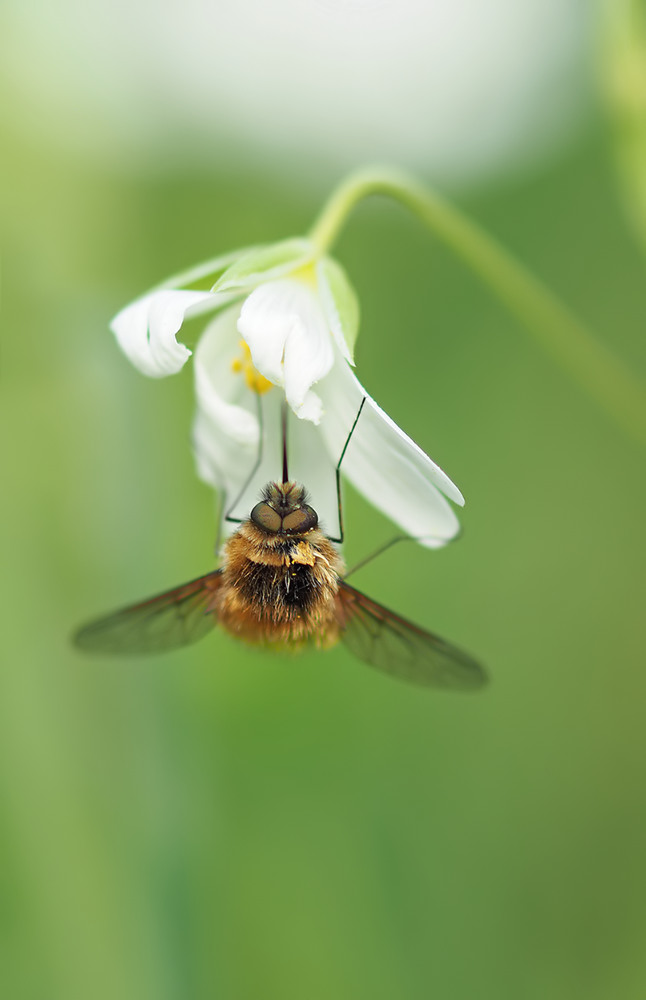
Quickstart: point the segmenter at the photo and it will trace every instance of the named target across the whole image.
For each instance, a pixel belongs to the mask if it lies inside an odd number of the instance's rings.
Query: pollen
[[[260,396],[272,388],[273,383],[264,377],[255,367],[252,360],[250,348],[244,340],[240,340],[240,345],[242,356],[235,358],[232,362],[232,369],[234,373],[243,373],[247,387]]]

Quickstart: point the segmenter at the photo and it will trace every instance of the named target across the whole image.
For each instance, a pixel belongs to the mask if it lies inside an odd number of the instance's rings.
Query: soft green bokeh
[[[5,338],[4,562],[8,565],[0,701],[3,996],[55,1000],[185,1000],[189,998],[300,1000],[415,998],[643,998],[646,988],[646,837],[643,602],[644,454],[575,388],[461,266],[399,208],[375,204],[359,209],[335,250],[361,297],[358,374],[377,400],[453,477],[467,498],[462,539],[438,553],[400,545],[361,571],[355,585],[479,655],[489,666],[493,683],[478,696],[443,695],[398,684],[354,661],[343,649],[290,659],[251,652],[218,633],[186,651],[144,661],[90,660],[72,651],[68,635],[79,621],[211,569],[215,523],[212,495],[195,477],[188,443],[193,404],[190,366],[176,379],[149,381],[130,368],[107,331],[107,321],[125,303],[170,273],[227,250],[305,232],[327,191],[307,196],[257,174],[120,178],[27,148],[14,138],[7,161]],[[470,201],[465,208],[532,266],[626,361],[643,369],[646,286],[641,260],[621,217],[604,137],[594,135],[565,162]],[[351,494],[345,514],[350,564],[388,537],[388,525]]]

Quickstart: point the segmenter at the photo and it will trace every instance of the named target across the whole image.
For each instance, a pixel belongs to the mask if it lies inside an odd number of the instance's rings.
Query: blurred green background
[[[94,661],[72,651],[68,635],[81,620],[210,570],[215,529],[214,497],[195,477],[189,443],[193,398],[190,366],[176,379],[149,381],[132,369],[114,345],[106,323],[121,306],[171,272],[230,248],[301,233],[309,226],[332,182],[264,171],[259,157],[231,166],[180,161],[170,169],[109,169],[60,145],[37,143],[5,118],[4,481],[4,665],[0,678],[1,903],[3,996],[49,1000],[223,998],[294,1000],[340,998],[643,998],[646,991],[646,856],[644,611],[644,454],[540,350],[467,271],[397,206],[371,202],[357,210],[336,249],[362,299],[357,373],[374,397],[451,475],[466,495],[462,539],[437,553],[400,545],[369,565],[353,581],[361,590],[472,651],[488,665],[493,683],[477,696],[448,695],[406,687],[359,664],[343,649],[291,659],[252,652],[217,633],[190,649],[145,661]],[[565,152],[460,194],[460,204],[526,262],[631,366],[644,371],[645,261],[621,209],[610,123],[597,107]],[[349,565],[389,537],[389,526],[359,498],[348,492],[345,513]]]

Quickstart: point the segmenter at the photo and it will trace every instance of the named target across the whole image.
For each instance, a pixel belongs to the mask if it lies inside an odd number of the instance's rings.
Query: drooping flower
[[[222,518],[246,518],[265,482],[280,478],[282,466],[282,405],[284,399],[297,419],[288,422],[289,477],[307,485],[330,536],[339,534],[336,479],[337,465],[358,491],[409,534],[428,547],[439,547],[455,536],[460,526],[447,498],[460,505],[464,502],[460,491],[442,471],[373,401],[352,372],[354,344],[358,330],[359,312],[356,296],[343,269],[333,258],[319,255],[313,242],[297,238],[266,247],[253,248],[210,261],[138,299],[115,317],[111,326],[122,349],[141,372],[156,378],[179,372],[192,352],[176,338],[185,320],[201,313],[216,312],[199,337],[194,359],[197,411],[194,428],[194,444],[198,475],[222,494]]]

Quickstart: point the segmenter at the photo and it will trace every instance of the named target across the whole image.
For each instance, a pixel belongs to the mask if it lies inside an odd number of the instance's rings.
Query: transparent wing
[[[172,590],[89,623],[80,629],[74,636],[74,642],[77,647],[86,651],[112,654],[139,654],[163,652],[195,642],[216,625],[216,619],[212,606],[215,595],[221,584],[221,571],[217,570]]]
[[[478,688],[486,682],[486,675],[481,665],[468,654],[430,633],[396,615],[358,591],[341,581],[338,595],[339,617],[342,627],[341,638],[354,655],[366,663],[393,675],[417,684],[456,689]]]

